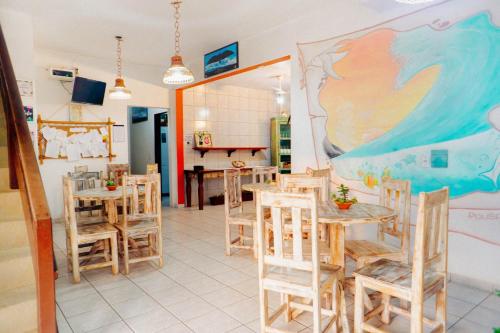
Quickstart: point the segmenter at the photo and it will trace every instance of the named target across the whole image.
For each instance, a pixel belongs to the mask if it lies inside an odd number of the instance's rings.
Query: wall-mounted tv
[[[105,82],[93,80],[77,76],[75,79],[73,88],[72,97],[72,103],[77,103],[97,105],[102,105],[105,93],[106,88],[106,84]]]
[[[204,68],[205,78],[238,68],[239,66],[239,50],[238,42],[233,43],[216,50],[209,53],[205,54],[204,59]]]

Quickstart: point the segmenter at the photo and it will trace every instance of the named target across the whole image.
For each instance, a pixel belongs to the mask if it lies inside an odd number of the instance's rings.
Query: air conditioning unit
[[[49,70],[49,74],[51,78],[61,81],[73,81],[76,75],[76,69],[71,69],[61,68],[51,67]]]

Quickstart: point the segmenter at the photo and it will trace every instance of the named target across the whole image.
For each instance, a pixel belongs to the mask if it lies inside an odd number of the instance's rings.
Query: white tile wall
[[[213,146],[229,146],[233,147],[256,146],[263,146],[270,147],[270,119],[279,115],[273,91],[247,88],[228,85],[221,86],[212,84],[198,86],[184,91],[184,135],[192,135],[197,130],[203,130],[212,133]],[[226,168],[231,167],[231,161],[242,160],[249,166],[270,165],[270,150],[259,152],[253,158],[250,151],[235,151],[229,159],[225,151],[218,152],[214,151],[208,152],[202,159],[199,153],[194,151],[191,145],[185,144],[185,160],[184,165],[185,169],[192,169],[194,165],[203,165],[207,168]],[[219,180],[206,180],[205,189],[205,201],[210,196],[223,192],[223,181]],[[193,182],[192,204],[197,204],[196,182]]]

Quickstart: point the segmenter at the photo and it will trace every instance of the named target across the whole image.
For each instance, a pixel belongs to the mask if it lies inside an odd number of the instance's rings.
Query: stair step
[[[10,190],[6,191],[0,191],[0,203],[2,203],[0,207],[0,221],[17,220],[24,220],[24,216],[21,198],[20,194],[18,190]]]
[[[0,146],[0,168],[7,168],[8,166],[8,154],[7,147],[5,146]]]
[[[0,168],[0,191],[6,191],[10,189],[9,184],[9,169],[7,168]]]
[[[7,249],[23,247],[29,246],[29,241],[27,233],[26,225],[24,220],[10,220],[6,221],[0,221],[0,250]]]
[[[17,248],[0,251],[0,292],[27,286],[35,283],[34,276],[34,271],[30,247],[23,247],[21,248]]]
[[[3,292],[0,292],[0,332],[28,332],[37,330],[37,315],[36,290],[34,285],[30,285],[25,287]]]

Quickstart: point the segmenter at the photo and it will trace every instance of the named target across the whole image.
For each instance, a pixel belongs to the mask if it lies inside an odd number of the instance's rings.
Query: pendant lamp
[[[124,80],[122,77],[122,65],[121,50],[122,36],[115,36],[117,43],[117,76],[115,80],[115,86],[109,90],[109,98],[116,100],[123,100],[131,98],[131,91],[126,88]]]
[[[163,78],[163,82],[167,85],[177,85],[186,84],[194,82],[194,77],[192,73],[183,63],[182,58],[180,54],[180,33],[179,29],[180,9],[181,0],[174,0],[172,4],[175,10],[174,18],[175,20],[175,55],[171,57],[171,64],[164,74]]]

